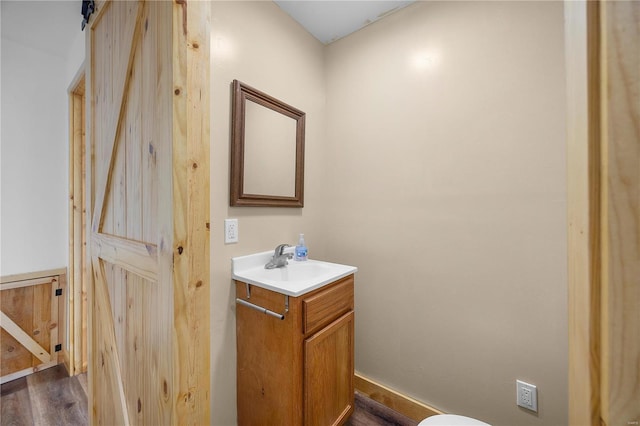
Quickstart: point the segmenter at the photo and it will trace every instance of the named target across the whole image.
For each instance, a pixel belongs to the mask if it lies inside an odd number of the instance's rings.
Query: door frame
[[[85,67],[83,63],[77,72],[68,89],[69,107],[69,246],[68,287],[69,291],[68,304],[68,321],[69,339],[68,352],[64,355],[65,365],[70,375],[76,375],[87,371],[87,282],[89,278],[87,268],[87,259],[86,216],[87,212],[86,193],[86,137]]]
[[[640,391],[635,381],[640,371],[637,360],[640,356],[640,322],[636,303],[640,298],[640,232],[640,184],[637,173],[640,151],[636,132],[640,122],[640,96],[631,88],[638,85],[640,78],[636,71],[640,62],[637,17],[640,12],[640,4],[633,2],[584,1],[565,1],[565,40],[567,87],[567,185],[568,237],[569,425],[591,425],[638,424]]]

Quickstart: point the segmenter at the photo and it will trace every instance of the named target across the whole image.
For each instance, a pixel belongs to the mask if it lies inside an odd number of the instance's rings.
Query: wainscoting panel
[[[59,364],[65,338],[66,269],[39,272],[1,277],[0,281],[1,301],[0,305],[1,327],[1,384]]]

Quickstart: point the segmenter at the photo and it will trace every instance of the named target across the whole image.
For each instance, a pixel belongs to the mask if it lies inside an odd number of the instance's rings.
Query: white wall
[[[445,411],[476,417],[493,425],[567,425],[566,170],[563,2],[469,2],[418,2],[326,47],[327,114],[326,191],[323,214],[328,259],[359,266],[356,282],[356,369],[362,374]],[[535,416],[515,405],[516,378],[538,385],[539,411]]]
[[[324,183],[325,103],[323,59],[323,46],[273,3],[261,1],[217,1],[212,4],[211,112],[211,226],[211,299],[211,383],[212,401],[211,418],[214,425],[236,425],[236,389],[235,288],[231,278],[230,257],[270,250],[280,243],[296,244],[298,233],[306,233],[311,256],[323,257],[321,221],[318,215],[321,211],[321,196]],[[305,208],[265,208],[229,207],[229,167],[231,83],[235,78],[305,112],[306,117]],[[224,244],[223,222],[225,218],[239,218],[239,242],[235,244]],[[275,149],[270,155],[279,156]]]
[[[63,267],[67,266],[68,228],[67,224],[68,164],[68,143],[67,139],[68,115],[65,74],[65,63],[62,59],[8,40],[2,40],[2,126],[1,133],[2,147],[1,180],[2,202],[1,221],[2,243],[1,274],[6,275]]]
[[[1,75],[2,95],[1,104],[2,122],[1,135],[1,155],[0,268],[1,276],[68,266],[68,106],[67,89],[84,56],[84,34],[80,31],[79,2],[12,2],[2,1]],[[43,23],[49,19],[61,27],[56,29]]]
[[[74,78],[80,73],[84,72],[85,44],[85,32],[81,31],[77,31],[71,39],[67,53],[66,57],[66,65],[65,78],[68,88],[70,84],[74,82]]]
[[[362,374],[442,410],[477,417],[495,425],[546,425],[567,423],[566,202],[565,186],[563,12],[561,2],[418,2],[322,49],[321,62],[300,32],[281,11],[264,2],[215,2],[213,7],[212,112],[212,417],[214,424],[227,425],[235,421],[235,333],[228,258],[292,240],[298,230],[312,229],[311,257],[357,265],[356,288],[356,369]],[[307,111],[324,111],[324,129],[313,130],[308,140],[306,193],[309,201],[301,211],[228,207],[229,84],[234,77],[244,81]],[[515,406],[515,380],[519,378],[539,386],[539,413],[535,416]],[[222,244],[223,217],[240,217],[240,245]]]

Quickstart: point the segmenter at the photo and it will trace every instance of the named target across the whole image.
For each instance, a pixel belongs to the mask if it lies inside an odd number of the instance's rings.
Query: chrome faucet
[[[284,253],[284,249],[292,246],[286,244],[280,244],[275,248],[273,258],[265,265],[265,269],[271,269],[284,267],[288,264],[287,260],[293,257],[293,253]]]

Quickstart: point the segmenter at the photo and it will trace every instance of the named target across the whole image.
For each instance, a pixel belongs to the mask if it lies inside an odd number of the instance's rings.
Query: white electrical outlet
[[[238,219],[225,219],[225,243],[238,243]]]
[[[535,385],[532,385],[519,380],[517,380],[517,405],[532,411],[537,412],[537,389]]]

